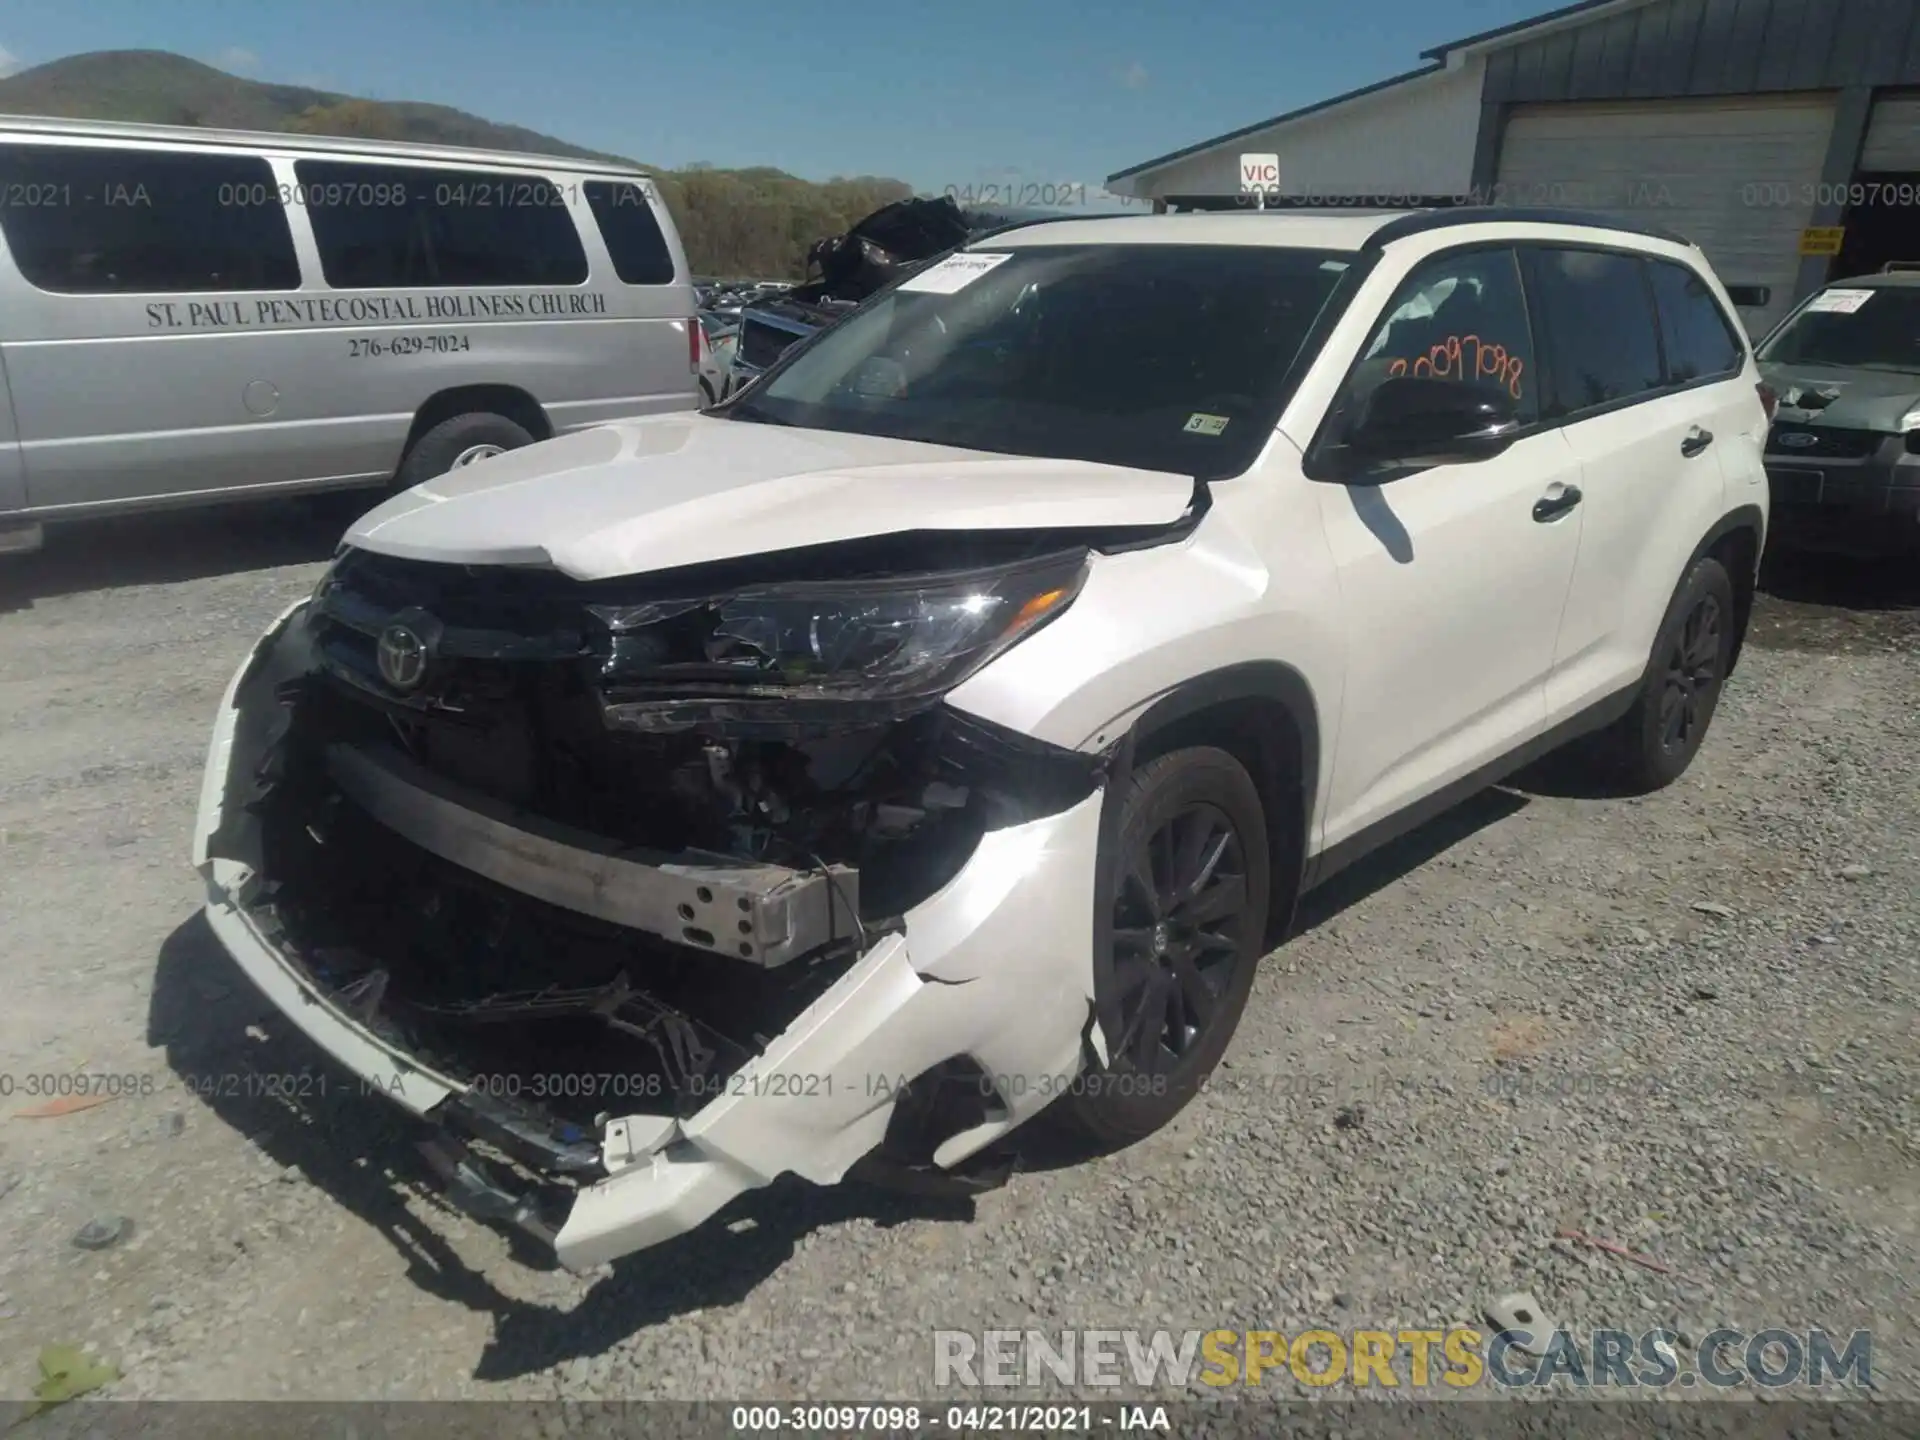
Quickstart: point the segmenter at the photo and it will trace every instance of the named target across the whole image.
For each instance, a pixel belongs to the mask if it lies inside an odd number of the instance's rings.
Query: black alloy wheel
[[[1110,1049],[1142,1074],[1169,1072],[1194,1051],[1221,1010],[1237,959],[1248,938],[1250,906],[1245,849],[1231,820],[1216,805],[1198,801],[1172,814],[1125,857],[1114,907],[1112,963],[1123,1028]]]
[[[1198,746],[1165,753],[1141,764],[1106,804],[1119,807],[1103,872],[1110,888],[1095,897],[1094,1007],[1088,1068],[1049,1113],[1076,1142],[1104,1149],[1132,1143],[1163,1127],[1195,1096],[1224,1053],[1248,1001],[1265,941],[1272,880],[1266,818],[1259,790],[1242,764],[1224,749]]]
[[[1703,594],[1687,614],[1669,650],[1659,708],[1660,746],[1669,755],[1691,754],[1703,736],[1722,678],[1724,616],[1716,595]]]
[[[1609,773],[1606,782],[1609,793],[1647,794],[1669,785],[1689,768],[1707,733],[1731,668],[1742,617],[1735,607],[1733,585],[1724,564],[1713,554],[1696,558],[1674,594],[1651,649],[1649,661],[1633,703],[1617,723],[1592,739],[1595,756]]]

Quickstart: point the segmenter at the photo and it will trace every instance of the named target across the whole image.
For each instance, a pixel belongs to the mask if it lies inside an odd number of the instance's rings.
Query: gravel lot
[[[265,621],[312,585],[344,517],[330,507],[149,520],[63,537],[0,579],[0,932],[7,937],[0,1076],[83,1070],[152,1089],[59,1118],[22,1119],[23,1094],[0,1099],[0,1395],[25,1396],[43,1344],[80,1342],[123,1370],[116,1397],[928,1397],[934,1327],[1276,1328],[1471,1322],[1496,1294],[1524,1288],[1571,1326],[1874,1329],[1874,1377],[1884,1393],[1919,1396],[1912,1302],[1920,1290],[1919,986],[1920,892],[1920,594],[1852,567],[1800,567],[1767,597],[1703,758],[1671,792],[1631,803],[1586,798],[1548,772],[1479,798],[1314,899],[1305,933],[1270,960],[1214,1092],[1163,1134],[1116,1157],[1024,1173],[974,1202],[938,1202],[783,1184],[744,1201],[708,1228],[587,1279],[517,1261],[507,1240],[437,1201],[396,1111],[345,1086],[255,995],[205,930],[187,857],[209,721],[222,685]],[[1563,1226],[1620,1242],[1672,1269],[1665,1275],[1555,1237]],[[291,1102],[230,1078],[311,1068],[311,1093]],[[88,1220],[119,1215],[132,1230],[100,1251],[72,1243]]]

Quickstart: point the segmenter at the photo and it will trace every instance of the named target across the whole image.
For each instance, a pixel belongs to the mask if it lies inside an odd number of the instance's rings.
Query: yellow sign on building
[[[1840,253],[1845,227],[1830,227],[1808,227],[1801,232],[1799,252],[1802,256],[1833,256]]]

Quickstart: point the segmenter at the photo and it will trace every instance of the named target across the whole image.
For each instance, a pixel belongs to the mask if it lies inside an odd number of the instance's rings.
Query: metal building
[[[1108,178],[1109,189],[1175,210],[1252,203],[1239,184],[1240,154],[1278,155],[1278,191],[1259,203],[1287,205],[1493,203],[1568,206],[1656,221],[1697,241],[1741,300],[1748,329],[1758,333],[1826,278],[1920,260],[1920,0],[1585,0],[1541,16],[1434,48],[1419,69],[1137,165]]]

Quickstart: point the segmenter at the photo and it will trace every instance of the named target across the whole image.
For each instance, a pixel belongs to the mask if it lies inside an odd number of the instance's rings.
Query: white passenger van
[[[44,523],[157,507],[356,486],[409,486],[481,457],[616,418],[696,408],[699,334],[683,248],[655,186],[643,172],[611,162],[321,137],[0,116],[0,549],[35,549]]]

